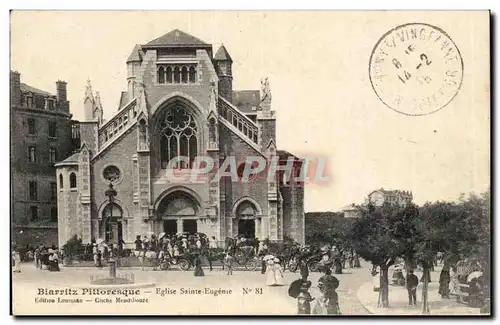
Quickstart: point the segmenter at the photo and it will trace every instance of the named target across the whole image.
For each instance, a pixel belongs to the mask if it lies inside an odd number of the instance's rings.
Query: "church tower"
[[[220,96],[232,103],[232,96],[233,90],[232,83],[233,79],[232,74],[232,65],[233,61],[225,47],[222,44],[214,56],[214,63],[217,74],[219,78],[219,82],[218,87]]]

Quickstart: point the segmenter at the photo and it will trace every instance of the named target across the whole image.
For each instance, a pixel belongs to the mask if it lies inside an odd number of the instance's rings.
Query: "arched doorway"
[[[159,204],[157,210],[157,214],[159,218],[162,221],[161,230],[167,234],[186,233],[193,234],[198,232],[198,219],[199,205],[196,199],[186,192],[180,191],[175,191],[166,196]]]
[[[119,205],[115,203],[110,203],[103,209],[102,216],[102,222],[100,231],[101,235],[100,237],[104,239],[107,243],[116,245],[123,240],[123,227],[122,225],[123,211]]]
[[[259,220],[257,216],[257,208],[251,201],[245,200],[238,205],[236,209],[237,229],[237,235],[242,236],[246,238],[258,238],[260,233],[260,224]]]

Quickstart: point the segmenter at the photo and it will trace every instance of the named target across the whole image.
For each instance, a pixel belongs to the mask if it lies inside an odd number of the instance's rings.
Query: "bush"
[[[64,256],[70,259],[71,260],[79,256],[83,256],[85,251],[85,247],[81,239],[79,239],[75,234],[73,237],[68,240],[66,244],[62,246]]]

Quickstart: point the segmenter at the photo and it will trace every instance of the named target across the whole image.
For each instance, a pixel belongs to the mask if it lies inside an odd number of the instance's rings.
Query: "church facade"
[[[283,150],[278,150],[276,140],[276,114],[271,105],[272,99],[268,79],[262,81],[261,90],[233,91],[232,59],[225,47],[221,46],[214,55],[211,45],[179,30],[174,30],[144,45],[136,45],[127,61],[127,92],[122,92],[119,108],[107,122],[103,118],[103,109],[98,93],[94,93],[89,81],[84,100],[85,120],[79,122],[80,150],[56,165],[59,247],[76,234],[86,243],[101,238],[112,244],[122,240],[130,247],[137,235],[186,232],[190,233],[201,232],[220,240],[240,235],[278,241],[290,236],[300,243],[304,243],[304,184],[284,180],[281,173],[269,178],[265,170],[246,179],[242,175],[248,164],[248,157],[259,157],[267,161],[279,156],[280,165],[293,160],[293,173],[300,173],[302,160]],[[195,177],[170,177],[174,175],[189,175],[202,166],[197,163],[199,156],[214,161],[214,168]],[[233,159],[238,177],[220,177],[219,168],[228,159]]]

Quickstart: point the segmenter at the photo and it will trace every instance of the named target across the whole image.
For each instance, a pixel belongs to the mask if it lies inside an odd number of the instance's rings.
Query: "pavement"
[[[422,315],[422,283],[419,283],[417,290],[417,305],[412,306],[408,306],[408,295],[407,290],[403,287],[393,286],[389,285],[389,308],[378,307],[378,303],[379,293],[373,291],[373,279],[360,286],[357,292],[357,298],[371,314],[378,315]],[[438,293],[439,283],[439,277],[440,269],[435,271],[431,272],[431,283],[429,283],[428,292],[429,309],[431,315],[480,315],[480,308],[471,308],[464,304],[456,302],[456,299],[442,299]],[[415,275],[420,279],[423,272],[415,271]],[[389,273],[389,282],[391,279],[391,273]]]
[[[272,287],[266,286],[265,276],[258,271],[235,270],[231,277],[217,267],[211,272],[204,266],[205,277],[193,277],[193,271],[172,270],[168,271],[155,271],[149,270],[141,271],[137,268],[118,268],[116,274],[134,275],[136,283],[154,283],[156,287],[140,289],[135,302],[122,303],[117,301],[115,296],[110,296],[106,294],[86,295],[79,294],[75,296],[55,295],[42,295],[41,291],[53,289],[80,288],[90,287],[90,276],[107,276],[109,272],[106,268],[102,269],[88,268],[61,268],[61,272],[52,272],[36,269],[32,263],[22,265],[22,273],[12,273],[13,312],[17,315],[55,314],[60,315],[83,315],[87,314],[98,315],[267,315],[297,315],[297,301],[288,296],[288,287],[291,282],[299,278],[299,274],[286,271],[283,278],[284,286]],[[341,309],[344,315],[369,315],[368,311],[357,298],[358,287],[371,279],[369,268],[344,270],[344,274],[336,275],[340,282],[338,290]],[[310,273],[310,279],[313,285],[310,291],[313,297],[318,295],[317,282],[321,273]],[[82,302],[56,301],[60,298],[80,298]],[[40,298],[56,299],[55,303]],[[201,294],[192,290],[203,290]],[[213,291],[222,290],[218,293]]]

